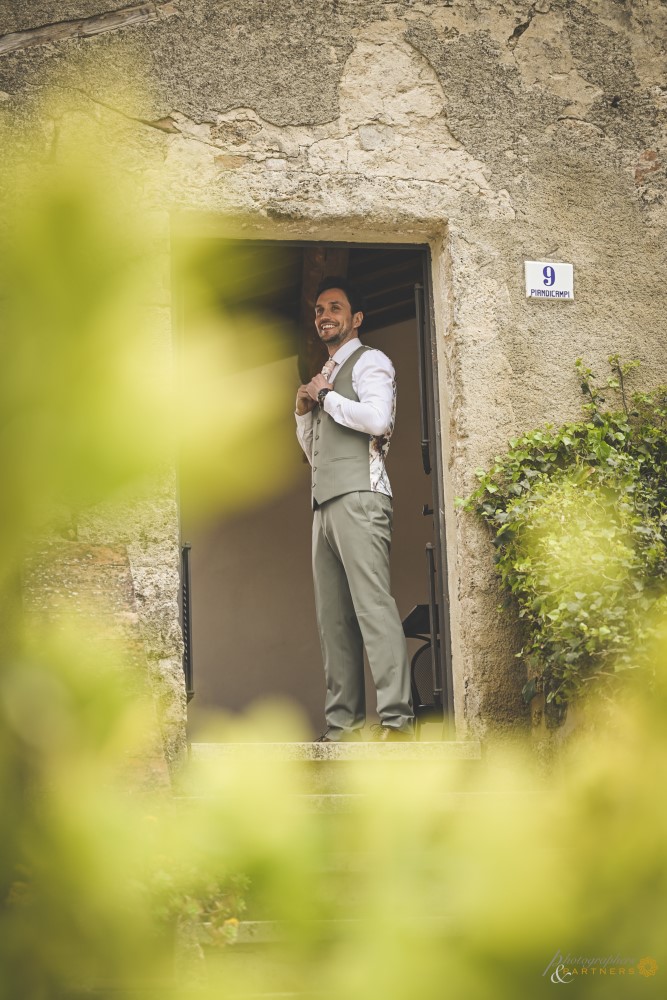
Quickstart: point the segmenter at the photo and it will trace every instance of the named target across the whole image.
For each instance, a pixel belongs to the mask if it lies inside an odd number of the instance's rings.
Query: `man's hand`
[[[331,386],[324,375],[318,374],[313,377],[306,387],[305,387],[310,398],[314,403],[318,402],[318,393],[324,388],[331,388]]]
[[[299,415],[304,415],[313,410],[315,406],[315,401],[311,397],[309,393],[308,386],[302,385],[298,388],[296,400],[296,413]]]

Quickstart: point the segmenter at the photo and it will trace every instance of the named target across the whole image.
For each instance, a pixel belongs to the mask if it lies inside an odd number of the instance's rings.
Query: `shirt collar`
[[[360,340],[356,337],[342,345],[333,357],[339,367],[357,350],[362,346]]]

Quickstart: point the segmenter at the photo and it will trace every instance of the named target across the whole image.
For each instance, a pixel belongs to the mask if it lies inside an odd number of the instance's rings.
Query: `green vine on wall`
[[[543,689],[552,718],[558,718],[569,701],[592,687],[606,693],[629,670],[642,670],[651,677],[651,649],[667,605],[667,385],[646,393],[628,391],[628,379],[640,363],[610,356],[611,375],[601,382],[579,358],[575,366],[585,400],[583,420],[556,428],[551,424],[509,441],[509,450],[488,471],[476,470],[480,485],[468,499],[459,501],[463,509],[479,513],[492,528],[498,573],[524,624],[525,643],[517,656],[526,664],[529,680],[523,690],[526,702]],[[615,406],[606,404],[609,393]]]

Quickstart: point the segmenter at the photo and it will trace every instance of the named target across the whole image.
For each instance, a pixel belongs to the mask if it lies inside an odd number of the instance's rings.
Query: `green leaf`
[[[507,453],[498,457],[488,473],[478,469],[480,485],[469,507],[485,518],[492,532],[499,578],[520,618],[525,636],[523,658],[544,680],[549,701],[556,709],[551,718],[559,720],[565,700],[591,684],[606,684],[618,669],[626,671],[647,660],[652,627],[644,617],[667,590],[667,387],[632,395],[631,411],[624,394],[622,411],[606,406],[592,371],[579,358],[575,364],[586,399],[582,421],[534,429],[510,441]],[[606,384],[610,389],[627,391],[621,379],[637,365],[611,355],[612,374]]]

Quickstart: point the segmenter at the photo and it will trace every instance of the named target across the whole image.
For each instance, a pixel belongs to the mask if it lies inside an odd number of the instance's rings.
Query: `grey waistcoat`
[[[318,406],[314,412],[312,464],[312,498],[314,507],[343,494],[355,491],[370,491],[370,435],[340,425],[328,414]],[[338,394],[355,401],[360,400],[353,388],[352,373],[354,366],[363,353],[374,349],[368,346],[361,346],[345,361],[337,373],[333,387]]]

